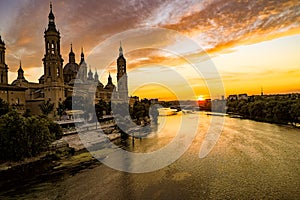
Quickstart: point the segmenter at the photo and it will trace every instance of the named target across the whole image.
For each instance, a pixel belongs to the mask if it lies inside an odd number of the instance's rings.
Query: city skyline
[[[135,28],[150,27],[152,26],[171,29],[192,39],[206,51],[218,70],[222,78],[227,95],[239,93],[260,94],[262,86],[265,94],[276,93],[291,93],[300,91],[299,70],[300,58],[297,54],[300,50],[300,29],[299,22],[300,14],[299,9],[300,3],[296,1],[277,1],[276,3],[267,1],[254,2],[216,1],[179,1],[139,2],[131,1],[124,5],[115,2],[102,4],[97,1],[82,2],[76,1],[53,1],[56,24],[61,33],[62,39],[62,55],[66,64],[71,42],[78,62],[82,45],[87,56],[93,49],[110,37],[121,32]],[[36,82],[43,73],[42,59],[44,52],[44,47],[42,34],[48,19],[45,15],[48,11],[49,3],[38,1],[16,1],[0,1],[0,34],[5,42],[7,50],[7,63],[9,67],[9,80],[10,84],[17,76],[17,71],[21,59],[27,80]],[[131,77],[139,77],[139,70],[150,75],[161,73],[167,77],[169,68],[179,72],[184,71],[190,85],[195,91],[196,97],[187,96],[186,99],[194,99],[201,95],[209,98],[205,81],[193,76],[188,67],[178,59],[170,63],[172,56],[155,50],[137,51],[126,51],[131,49],[132,43],[127,40],[123,41],[129,72],[129,91],[133,95],[155,97],[166,100],[174,98],[171,94],[161,89],[152,94],[151,92],[156,86],[141,88],[133,82]],[[172,46],[177,49],[184,46],[181,50],[182,55],[198,60],[203,49],[191,48],[182,41],[176,41],[170,35],[162,46]],[[92,61],[87,63],[101,71],[101,64]],[[115,78],[115,63],[108,68]],[[109,72],[104,72],[100,78],[104,83]],[[118,44],[114,44],[112,49],[117,57]],[[136,42],[146,43],[140,40]]]

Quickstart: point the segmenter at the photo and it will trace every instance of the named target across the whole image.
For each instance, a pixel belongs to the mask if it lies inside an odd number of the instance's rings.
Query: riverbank
[[[279,122],[268,120],[256,118],[255,119],[253,118],[247,117],[249,116],[245,116],[238,114],[231,113],[226,115],[227,116],[231,118],[235,118],[251,120],[258,122],[268,123],[273,124],[284,126],[298,128],[300,128],[300,124],[299,123],[293,124],[292,124],[288,122]]]
[[[9,196],[14,195],[18,191],[22,191],[22,188],[27,187],[48,181],[49,180],[62,180],[66,177],[74,175],[82,170],[95,167],[101,163],[94,158],[86,148],[82,142],[79,134],[68,134],[53,143],[48,151],[43,153],[36,157],[28,158],[22,161],[16,162],[7,162],[0,164],[0,195]],[[117,132],[115,127],[105,126],[104,132],[109,140],[113,141],[121,137],[121,133]],[[98,129],[94,127],[89,127],[91,128],[87,131],[94,132],[100,129],[98,125]]]
[[[44,154],[39,157],[21,162],[15,163],[6,163],[1,165],[0,176],[1,177],[0,184],[0,196],[12,196],[18,193],[22,193],[24,187],[28,187],[51,180],[62,180],[66,177],[76,174],[82,170],[94,167],[100,163],[94,158],[91,155],[86,149],[82,149],[75,152],[73,148],[68,147],[64,147],[64,149],[60,149],[54,152],[47,152],[47,154]]]

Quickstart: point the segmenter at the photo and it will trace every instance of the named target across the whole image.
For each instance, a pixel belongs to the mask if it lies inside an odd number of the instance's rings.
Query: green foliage
[[[50,100],[47,101],[39,105],[40,109],[44,116],[47,116],[53,111],[54,107],[54,103],[51,103]]]
[[[57,138],[61,137],[62,133],[61,128],[55,123],[50,121],[46,118],[34,117],[24,117],[16,112],[17,111],[13,110],[8,113],[0,117],[0,161],[11,160],[16,161],[21,160],[27,157],[37,156],[41,152],[47,150],[52,141],[53,141]]]
[[[0,118],[0,160],[19,160],[25,157],[29,157],[31,153],[27,151],[28,147],[29,143],[28,145],[27,138],[29,137],[25,131],[26,129],[26,123],[23,117],[19,115],[16,111],[12,111],[4,115]]]
[[[57,140],[61,138],[62,138],[63,134],[63,131],[60,125],[56,123],[55,123],[52,121],[50,121],[48,127],[49,130],[52,135],[54,135],[55,139]]]
[[[137,120],[141,119],[145,117],[149,117],[149,113],[150,103],[151,105],[150,101],[148,101],[144,99],[140,102],[136,102],[133,107],[132,111],[131,116],[133,119],[137,119]]]
[[[63,103],[59,102],[57,110],[57,114],[59,115],[60,119],[65,112],[66,110],[66,107]]]
[[[9,112],[9,107],[8,103],[7,103],[2,99],[0,97],[0,116],[1,116]]]
[[[48,147],[54,139],[54,135],[50,133],[48,126],[49,124],[47,120],[42,118],[32,117],[30,117],[25,120],[26,130],[25,128],[25,133],[28,137],[26,142],[24,146],[28,146],[27,147],[28,152],[30,152],[30,156],[35,156],[39,154],[41,152],[47,149]]]
[[[95,103],[95,110],[97,118],[102,118],[103,116],[104,111],[107,114],[109,114],[111,109],[110,106],[110,104],[106,103],[104,100],[100,99],[96,105]]]
[[[300,123],[300,102],[299,100],[295,102],[291,105],[290,113],[291,121],[295,126],[297,124],[295,123]]]
[[[24,113],[23,112],[23,117],[31,117],[32,116],[31,111],[30,109],[26,109]]]
[[[244,100],[239,100],[231,101],[227,102],[227,113],[233,113],[238,114],[246,118],[274,123],[288,124],[289,123],[296,125],[296,123],[299,123],[300,115],[300,99],[283,98],[279,98],[276,96],[272,98],[262,98],[264,97],[251,98],[250,97],[248,101]]]

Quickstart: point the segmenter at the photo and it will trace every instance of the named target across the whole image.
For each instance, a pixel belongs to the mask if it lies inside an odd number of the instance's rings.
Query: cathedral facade
[[[79,64],[76,63],[75,55],[71,44],[68,63],[63,67],[63,60],[60,49],[60,32],[56,29],[55,18],[52,9],[52,4],[50,4],[50,12],[48,18],[48,26],[44,33],[45,51],[43,60],[44,74],[39,78],[38,83],[27,81],[25,77],[21,62],[18,71],[18,78],[8,85],[8,67],[5,62],[5,44],[0,35],[0,98],[9,103],[9,105],[16,107],[19,110],[29,109],[34,114],[40,114],[39,105],[46,101],[49,101],[53,103],[55,108],[58,108],[59,102],[63,102],[68,97],[72,96],[74,84],[78,84],[87,90],[81,91],[88,93],[88,89],[92,84],[96,89],[94,96],[94,103],[101,99],[108,102],[113,98],[118,101],[128,101],[128,88],[126,66],[126,60],[124,57],[122,47],[120,43],[119,56],[117,59],[117,87],[113,84],[111,75],[109,74],[107,82],[105,86],[100,82],[97,70],[94,75],[90,67],[88,73],[88,67],[84,55],[83,48],[81,51],[81,56]],[[91,96],[89,95],[83,95],[84,96]]]

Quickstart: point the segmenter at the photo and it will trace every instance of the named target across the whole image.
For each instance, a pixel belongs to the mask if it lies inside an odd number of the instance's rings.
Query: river
[[[134,146],[130,138],[126,143],[115,140],[116,144],[129,151],[136,152],[152,152],[170,144],[176,135],[178,127],[182,126],[185,118],[200,117],[196,135],[187,151],[177,160],[169,165],[153,172],[141,173],[131,173],[119,171],[100,163],[75,174],[61,177],[62,178],[26,186],[18,195],[3,198],[30,199],[128,199],[300,199],[300,129],[291,127],[226,117],[216,116],[208,116],[203,113],[169,116],[164,118],[160,117],[158,127],[146,138],[134,140]],[[224,118],[224,124],[219,138],[209,154],[203,158],[199,159],[199,152],[213,118]],[[183,124],[188,128],[191,124]],[[169,155],[165,155],[165,159],[169,159]]]

